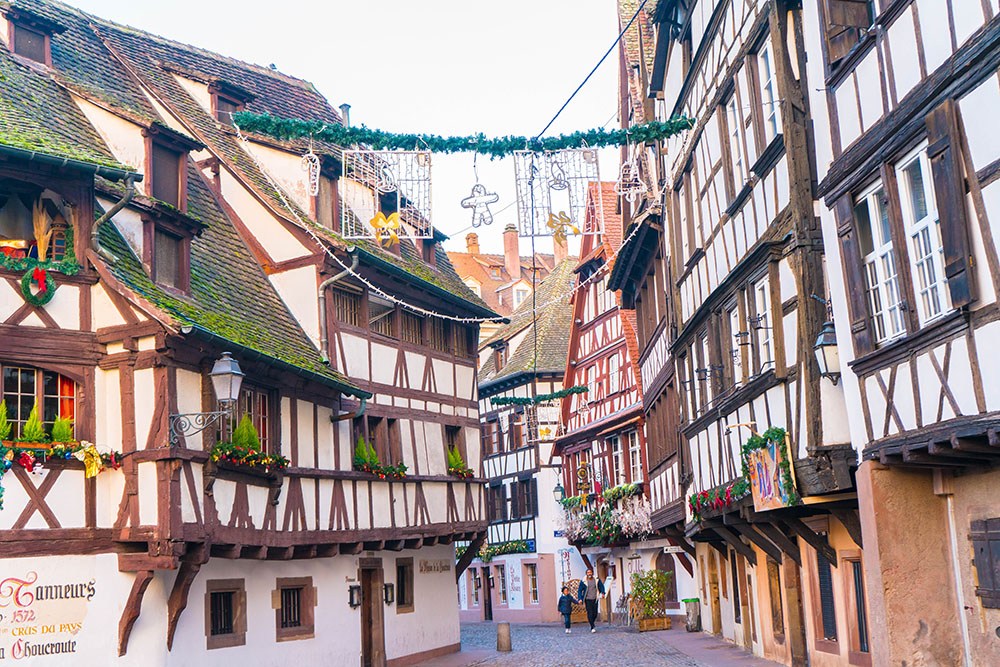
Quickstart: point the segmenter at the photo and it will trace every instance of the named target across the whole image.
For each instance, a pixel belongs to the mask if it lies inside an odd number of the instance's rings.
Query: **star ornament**
[[[382,245],[389,247],[399,242],[398,231],[401,227],[401,222],[398,212],[391,213],[388,217],[380,210],[370,222],[370,224],[375,231],[375,239]]]

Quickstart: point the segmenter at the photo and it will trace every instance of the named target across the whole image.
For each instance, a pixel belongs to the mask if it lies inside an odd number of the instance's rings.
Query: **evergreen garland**
[[[520,136],[488,137],[481,133],[475,135],[446,137],[432,134],[395,133],[369,128],[363,125],[350,127],[313,120],[302,120],[248,112],[233,113],[234,124],[242,131],[271,137],[280,140],[312,139],[346,147],[360,145],[376,150],[428,150],[439,153],[475,152],[495,158],[507,156],[519,150],[550,151],[585,147],[596,148],[625,145],[631,143],[649,143],[668,138],[693,127],[693,121],[685,117],[675,117],[665,121],[653,121],[626,128],[608,129],[598,128],[545,138]]]
[[[496,397],[490,399],[493,406],[508,405],[517,405],[522,406],[535,405],[546,402],[563,398],[570,395],[584,393],[588,391],[588,387],[582,385],[578,385],[547,394],[541,394],[534,397]]]

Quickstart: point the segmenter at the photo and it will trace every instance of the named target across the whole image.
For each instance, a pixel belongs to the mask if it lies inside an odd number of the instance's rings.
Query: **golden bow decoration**
[[[547,221],[547,225],[549,229],[553,230],[553,238],[559,242],[564,243],[566,239],[567,228],[574,235],[579,235],[581,230],[572,223],[571,219],[565,212],[561,211],[557,215],[551,212]]]
[[[380,244],[389,247],[399,242],[398,231],[401,227],[400,218],[398,212],[391,213],[387,218],[381,210],[370,222],[371,226],[375,229],[375,235],[376,239]]]
[[[85,478],[89,479],[97,476],[104,466],[100,455],[95,445],[84,441],[81,449],[74,453],[74,457],[83,462],[85,466]]]

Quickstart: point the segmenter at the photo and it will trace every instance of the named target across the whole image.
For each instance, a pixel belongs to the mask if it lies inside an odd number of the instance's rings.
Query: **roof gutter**
[[[180,331],[185,335],[192,335],[211,343],[232,350],[238,354],[251,360],[257,360],[293,374],[306,380],[332,388],[349,395],[365,400],[371,397],[371,393],[307,369],[303,368],[227,339],[198,325],[188,325],[180,326]]]
[[[349,275],[354,273],[358,266],[360,259],[354,246],[348,246],[347,251],[353,260],[349,267],[324,281],[318,286],[318,297],[320,340],[320,351],[322,363],[329,366],[330,362],[328,352],[329,342],[328,333],[326,299],[326,293],[328,288]]]
[[[71,158],[56,156],[41,152],[4,145],[0,145],[0,153],[15,158],[59,168],[69,168],[89,173],[116,181],[122,180],[131,176],[137,181],[142,180],[143,175],[124,169],[106,166]]]

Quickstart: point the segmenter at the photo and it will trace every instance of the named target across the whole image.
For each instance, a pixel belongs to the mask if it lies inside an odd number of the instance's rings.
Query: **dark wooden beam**
[[[456,564],[456,581],[460,578],[461,574],[466,570],[473,560],[478,554],[481,546],[486,539],[486,531],[479,534],[471,541],[466,550],[458,560]]]
[[[851,538],[859,547],[863,547],[863,543],[862,533],[859,515],[857,510],[831,509],[830,513],[844,526]]]
[[[190,560],[185,560],[181,564],[174,582],[167,604],[167,648],[169,652],[172,648],[172,644],[178,621],[187,604],[189,591],[194,579],[200,570],[201,563]]]
[[[385,542],[385,549],[391,551],[397,552],[402,550],[404,545],[404,540],[389,540]]]
[[[339,544],[324,544],[318,545],[316,557],[325,558],[336,556],[339,552]]]
[[[359,555],[364,549],[364,545],[359,542],[355,543],[343,543],[339,545],[339,550],[342,555]]]
[[[995,447],[990,445],[987,437],[980,440],[969,438],[952,437],[950,444],[954,451],[986,454],[992,456],[1000,456],[1000,448]]]
[[[385,540],[380,540],[376,541],[367,541],[363,542],[364,550],[369,551],[382,551],[385,546]]]
[[[827,560],[836,568],[838,565],[836,553],[829,544],[825,536],[818,534],[798,519],[789,517],[783,517],[782,522],[794,533],[800,537],[814,548],[817,552],[822,553]]]
[[[751,546],[747,545],[742,539],[728,528],[717,522],[713,522],[706,527],[711,529],[730,545],[736,551],[745,557],[752,565],[756,566],[757,562],[756,554]]]
[[[294,547],[287,546],[285,547],[267,547],[266,560],[290,560],[294,553]]]
[[[683,532],[677,529],[665,529],[664,531],[671,543],[682,548],[687,554],[693,558],[696,558],[696,548],[687,539]]]
[[[784,560],[782,551],[763,535],[755,529],[755,527],[748,523],[733,520],[725,522],[740,534],[758,547],[774,560],[780,563]]]
[[[293,549],[293,558],[298,559],[311,559],[316,557],[318,549],[316,544],[298,546]]]
[[[238,559],[242,554],[242,545],[237,544],[233,545],[220,545],[216,544],[211,546],[211,555],[214,557],[219,557],[229,559]]]
[[[800,566],[802,563],[800,550],[797,543],[784,534],[779,528],[770,522],[763,521],[752,523],[755,527],[782,550],[790,558]]]
[[[173,556],[154,556],[142,551],[142,553],[122,553],[118,554],[118,567],[120,572],[139,572],[147,570],[174,570],[178,568],[179,563],[179,559]]]
[[[144,570],[137,573],[125,606],[120,617],[119,628],[118,653],[120,657],[126,654],[131,631],[140,614],[142,601],[146,590],[154,575],[153,570]]]
[[[424,542],[424,538],[413,538],[405,540],[404,547],[406,549],[418,549],[422,547]]]
[[[241,557],[250,559],[265,560],[267,553],[267,548],[263,546],[243,546],[242,549]]]
[[[988,454],[979,451],[957,450],[948,444],[932,442],[928,446],[928,454],[932,456],[941,456],[962,461],[968,461],[972,463],[980,462],[988,465],[991,461],[996,462],[1000,455],[1000,449],[993,448],[993,452]],[[904,451],[904,460],[906,460],[906,454]]]
[[[575,545],[584,563],[586,568],[593,570],[593,566],[588,556],[583,553],[582,549],[579,545]]]

